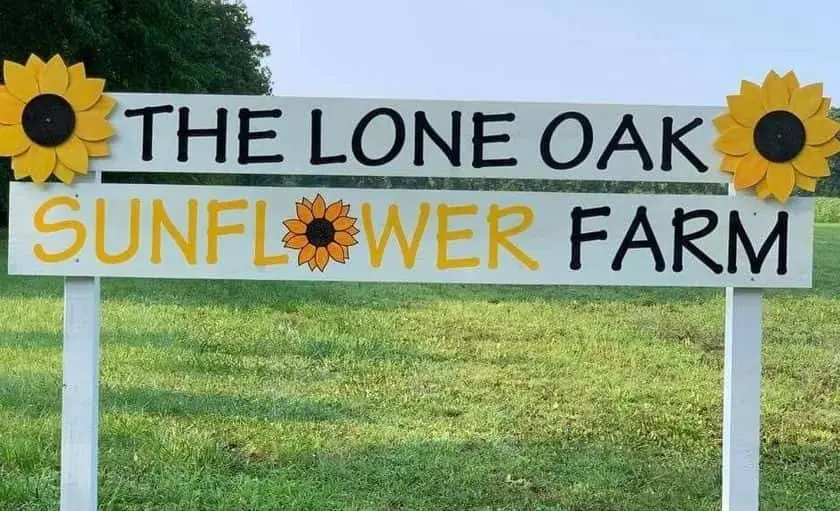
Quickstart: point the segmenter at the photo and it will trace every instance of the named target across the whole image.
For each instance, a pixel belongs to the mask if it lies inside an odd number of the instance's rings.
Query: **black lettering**
[[[650,249],[654,258],[656,272],[662,272],[665,268],[665,263],[664,258],[646,214],[646,207],[640,206],[637,211],[619,248],[612,263],[612,268],[615,272],[621,270],[623,260],[629,249],[646,248]],[[645,239],[639,240],[633,240],[640,226],[643,230],[645,235]]]
[[[488,159],[484,158],[483,145],[489,143],[507,142],[511,139],[508,133],[489,135],[484,135],[484,124],[490,122],[501,122],[499,121],[512,122],[515,118],[514,113],[498,114],[485,114],[478,112],[473,115],[474,131],[474,135],[472,140],[473,146],[473,168],[515,166],[517,162],[516,158]]]
[[[149,161],[153,159],[153,121],[154,115],[162,113],[172,113],[175,108],[171,105],[163,105],[152,107],[146,107],[138,109],[129,109],[124,112],[125,117],[128,118],[143,116],[142,149],[142,157],[143,161]]]
[[[424,165],[424,132],[437,145],[449,160],[452,166],[459,167],[460,163],[461,121],[462,113],[458,111],[451,112],[452,120],[452,130],[451,138],[452,142],[449,146],[429,123],[425,112],[419,111],[415,113],[415,134],[414,165],[419,166]]]
[[[667,171],[672,170],[672,147],[677,149],[699,172],[706,172],[709,168],[679,139],[683,136],[703,123],[702,119],[698,117],[675,132],[673,130],[673,118],[669,117],[663,117],[662,159],[661,169]]]
[[[607,240],[607,230],[602,230],[582,232],[582,220],[586,218],[590,218],[598,216],[609,216],[611,212],[611,207],[605,206],[585,209],[578,206],[572,209],[571,215],[572,219],[572,230],[570,238],[571,246],[571,253],[570,268],[578,271],[581,267],[581,243],[586,241]]]
[[[188,161],[188,143],[190,137],[216,137],[216,153],[215,160],[219,163],[224,163],[226,159],[227,125],[227,110],[224,108],[217,109],[217,125],[215,128],[203,129],[193,129],[189,128],[189,116],[190,112],[188,107],[180,107],[179,112],[178,151],[178,161],[184,162]]]
[[[714,230],[718,223],[718,215],[712,210],[703,209],[691,211],[687,213],[681,208],[676,208],[672,222],[674,229],[674,240],[673,271],[678,272],[683,271],[683,250],[686,250],[692,254],[716,274],[723,273],[723,266],[715,261],[696,246],[693,242],[706,236]],[[706,219],[706,225],[700,229],[690,233],[685,234],[685,223],[696,218]]]
[[[239,144],[239,155],[238,160],[239,164],[245,165],[251,163],[263,163],[282,162],[284,157],[280,154],[268,155],[250,155],[250,140],[271,139],[276,138],[277,134],[274,130],[267,130],[255,132],[250,131],[250,120],[256,118],[277,118],[281,117],[282,113],[280,109],[252,111],[246,108],[241,108],[239,114],[240,121]]]
[[[638,152],[642,161],[643,170],[653,170],[653,163],[649,153],[633,122],[633,116],[630,114],[625,114],[618,128],[599,159],[597,163],[597,168],[602,169],[607,169],[609,159],[615,150],[634,150]],[[621,143],[620,141],[623,137],[625,132],[629,133],[633,143]]]
[[[322,118],[323,112],[319,109],[314,109],[311,113],[312,121],[311,130],[312,142],[310,163],[314,165],[330,164],[335,163],[343,163],[347,161],[347,156],[343,154],[328,156],[322,156]]]
[[[759,250],[757,254],[744,228],[737,211],[730,211],[728,258],[728,273],[737,273],[737,244],[739,240],[746,251],[750,266],[750,271],[754,274],[760,273],[763,263],[776,240],[779,242],[778,253],[777,274],[782,275],[787,274],[788,232],[788,220],[789,214],[785,211],[777,212],[777,222]]]
[[[578,112],[566,112],[555,117],[546,127],[542,135],[540,145],[540,152],[543,160],[549,167],[559,170],[565,170],[573,168],[583,162],[590,152],[592,148],[594,137],[592,125],[588,119],[582,114]],[[560,124],[567,119],[571,119],[575,120],[580,124],[583,137],[583,141],[580,149],[577,155],[567,162],[559,162],[551,155],[551,140],[555,131]]]
[[[393,109],[385,107],[381,107],[373,110],[365,115],[360,121],[354,130],[352,138],[352,150],[355,157],[358,161],[364,165],[371,166],[380,166],[386,164],[395,158],[399,153],[404,145],[406,136],[405,125],[403,120],[399,114]],[[386,154],[379,158],[370,158],[364,152],[362,145],[362,140],[365,130],[371,121],[379,115],[384,115],[390,118],[394,124],[395,132],[394,142]]]

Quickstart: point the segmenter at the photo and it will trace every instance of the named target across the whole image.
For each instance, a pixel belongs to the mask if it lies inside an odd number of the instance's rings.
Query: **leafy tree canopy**
[[[153,92],[243,94],[270,94],[271,74],[261,61],[269,54],[269,48],[254,41],[251,16],[240,1],[210,0],[0,0],[0,59],[24,63],[32,52],[45,59],[59,53],[68,64],[84,62],[88,75],[106,79],[108,92]],[[8,181],[11,177],[7,158],[0,165],[0,222],[5,222],[8,199]]]

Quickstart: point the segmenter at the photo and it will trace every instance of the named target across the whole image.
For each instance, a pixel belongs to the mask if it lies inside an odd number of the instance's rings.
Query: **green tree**
[[[0,5],[0,58],[23,63],[32,52],[46,59],[58,53],[69,63],[83,61],[89,75],[107,79],[107,92],[149,92],[247,94],[270,94],[271,74],[261,61],[269,54],[269,48],[254,41],[252,19],[241,1],[203,0],[1,0]],[[7,219],[9,163],[5,157],[0,165],[0,223]],[[108,180],[142,181],[146,176],[123,174]],[[189,179],[178,175],[164,177],[169,182]]]

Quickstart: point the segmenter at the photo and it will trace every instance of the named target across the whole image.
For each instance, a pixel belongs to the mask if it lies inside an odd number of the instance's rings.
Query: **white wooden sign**
[[[13,182],[10,224],[9,269],[10,274],[115,276],[165,278],[303,280],[669,286],[810,287],[814,206],[812,198],[793,199],[782,208],[747,197],[528,193],[408,190],[320,189],[98,184],[81,184],[70,189],[58,183],[39,188]]]
[[[94,511],[97,505],[99,277],[305,280],[726,287],[722,489],[722,510],[757,511],[760,408],[761,288],[800,288],[812,285],[814,202],[794,195],[797,188],[810,192],[831,172],[826,159],[840,151],[839,124],[828,117],[830,102],[819,83],[802,86],[794,74],[768,73],[761,84],[745,81],[718,106],[674,106],[152,94],[105,94],[105,81],[87,76],[82,62],[68,67],[58,55],[45,62],[33,54],[25,64],[4,62],[0,101],[0,157],[10,157],[15,180],[10,189],[9,273],[66,276],[61,481],[61,511]],[[103,172],[294,174],[508,178],[653,182],[728,183],[731,195],[701,196],[221,187],[100,184]]]

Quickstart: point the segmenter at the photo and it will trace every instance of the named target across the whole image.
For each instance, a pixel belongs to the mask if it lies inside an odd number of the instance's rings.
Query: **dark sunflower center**
[[[39,145],[47,147],[54,147],[60,145],[69,139],[75,129],[76,117],[72,107],[64,98],[53,94],[44,94],[34,97],[24,108],[22,116],[22,128],[30,140]]]
[[[311,244],[317,247],[325,247],[334,241],[335,230],[331,222],[322,218],[312,220],[307,227],[306,236]]]
[[[758,122],[754,130],[754,144],[758,152],[769,161],[778,163],[789,161],[798,155],[805,145],[806,141],[806,133],[804,125],[797,116],[787,111],[779,110],[767,113]]]

